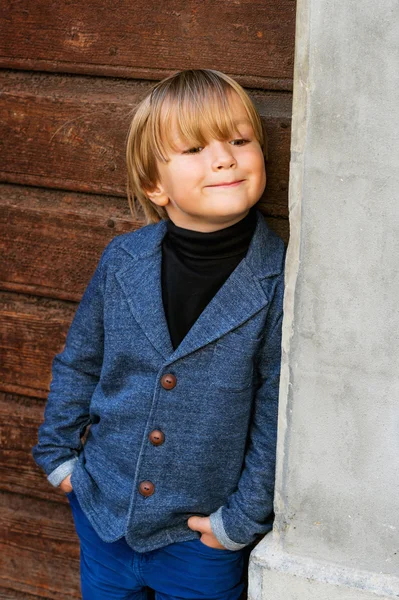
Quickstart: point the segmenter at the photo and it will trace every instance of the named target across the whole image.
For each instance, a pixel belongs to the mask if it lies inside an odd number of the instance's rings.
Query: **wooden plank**
[[[27,497],[40,499],[67,504],[67,500],[61,490],[55,488],[48,482],[45,474],[34,461],[31,452],[33,446],[37,443],[38,429],[43,420],[45,404],[44,399],[0,392],[0,437],[1,441],[0,454],[0,491],[19,494]]]
[[[1,72],[0,79],[2,94],[0,108],[0,150],[2,157],[0,169],[0,181],[76,191],[126,196],[125,142],[132,109],[150,89],[148,83],[106,79],[96,79],[12,72]],[[251,95],[265,122],[269,137],[268,185],[264,200],[271,216],[287,216],[288,177],[289,167],[291,110],[292,94],[252,91]]]
[[[0,579],[2,587],[10,589],[20,593],[48,599],[61,600],[69,600],[80,597],[79,572],[79,543],[70,509],[65,503],[54,503],[32,497],[0,492],[0,567],[1,575]]]
[[[64,192],[46,189],[5,184],[0,184],[0,289],[73,301],[78,302],[97,264],[103,248],[113,237],[136,229],[143,225],[143,221],[133,221],[125,198]],[[268,217],[269,225],[288,242],[288,219]],[[262,207],[267,215],[267,207]]]
[[[20,0],[16,1],[7,0],[3,3],[0,19],[0,64],[3,68],[76,73],[106,76],[153,79],[160,79],[178,70],[189,68],[214,68],[235,76],[243,85],[265,89],[292,89],[296,5],[294,0],[276,0],[265,2],[258,0],[242,0],[238,2],[226,2],[222,0],[174,0],[170,2],[137,0],[133,2],[122,0],[115,6],[112,0],[58,3],[41,0]]]
[[[114,237],[142,226],[143,222],[133,221],[127,202],[124,198],[64,192],[39,188],[0,184],[0,287],[6,290],[41,295],[78,302],[97,264],[104,246]]]
[[[76,309],[76,303],[62,301],[31,296],[24,296],[7,292],[0,292],[0,353],[2,357],[0,364],[0,390],[31,396],[46,397],[49,387],[51,376],[51,362],[54,355],[61,351],[66,338],[66,334]]]
[[[1,586],[1,578],[0,580],[0,600],[44,600],[46,599],[42,596],[33,595],[21,592],[4,587]]]
[[[0,392],[0,437],[1,441],[0,454],[0,491],[19,494],[31,498],[36,498],[64,504],[69,504],[62,490],[51,485],[42,469],[34,462],[31,450],[38,440],[38,429],[44,418],[45,400],[38,398]],[[82,440],[83,444],[88,432],[88,428]]]

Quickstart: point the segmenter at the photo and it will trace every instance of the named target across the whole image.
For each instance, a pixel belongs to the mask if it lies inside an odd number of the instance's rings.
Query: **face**
[[[156,204],[165,208],[169,217],[177,226],[198,231],[209,232],[228,227],[245,217],[249,210],[260,199],[266,184],[266,176],[263,152],[256,138],[245,108],[238,95],[234,94],[230,101],[237,132],[232,138],[225,141],[211,139],[204,147],[192,148],[178,138],[176,131],[171,132],[172,138],[177,146],[176,150],[170,151],[168,163],[158,162],[160,178],[156,188],[148,193],[148,197]]]

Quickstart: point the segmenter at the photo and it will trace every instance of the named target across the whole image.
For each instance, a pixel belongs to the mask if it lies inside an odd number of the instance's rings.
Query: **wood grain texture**
[[[5,184],[0,184],[0,287],[6,290],[28,293],[66,300],[79,301],[91,275],[94,271],[102,251],[107,244],[113,237],[139,228],[144,223],[132,220],[126,199],[118,197],[84,194]]]
[[[128,127],[133,109],[148,91],[150,87],[148,83],[105,79],[97,79],[12,72],[1,72],[0,77],[0,86],[2,90],[0,106],[0,152],[1,156],[0,181],[85,192],[126,196],[125,146]],[[266,125],[269,139],[269,159],[267,165],[268,182],[263,201],[267,206],[270,216],[287,217],[291,111],[292,94],[252,91],[251,95]]]
[[[55,600],[70,600],[80,598],[79,583],[79,544],[70,509],[66,503],[55,503],[14,493],[0,492],[0,557],[1,583],[3,597],[24,599],[24,595]],[[6,596],[3,588],[14,591],[15,595]]]
[[[37,466],[32,457],[31,450],[37,442],[39,425],[43,422],[45,403],[44,399],[0,392],[0,492],[6,492],[20,494],[26,497],[28,503],[30,498],[35,498],[67,504],[67,500],[62,491],[53,487],[47,480],[45,473]]]
[[[47,500],[64,504],[69,504],[61,489],[53,487],[48,481],[46,475],[33,459],[32,454],[32,448],[38,443],[38,429],[44,419],[45,401],[40,398],[24,396],[0,391],[0,492],[12,492],[26,497]],[[81,439],[84,445],[90,425]]]
[[[136,0],[122,0],[115,5],[111,0],[104,0],[100,3],[96,0],[57,2],[46,0],[4,0],[0,17],[0,66],[9,68],[160,80],[175,71],[187,68],[214,68],[235,76],[243,85],[265,89],[292,89],[296,2],[292,0],[237,0],[226,2],[222,0],[176,0],[172,2]]]
[[[0,587],[0,600],[45,600],[45,597],[41,595],[40,596],[22,592],[5,587]],[[0,584],[1,586],[1,579]]]
[[[31,396],[46,397],[50,382],[51,374],[51,363],[53,356],[61,350],[65,341],[66,335],[76,309],[76,303],[31,296],[27,296],[6,292],[0,292],[0,390]]]

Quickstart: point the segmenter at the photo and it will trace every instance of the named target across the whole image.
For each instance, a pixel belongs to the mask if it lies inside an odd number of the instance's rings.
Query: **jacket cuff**
[[[237,543],[229,538],[226,532],[223,524],[222,515],[222,506],[218,510],[210,515],[210,522],[212,531],[215,536],[218,540],[225,548],[229,550],[236,551],[241,549],[248,545],[248,544]]]
[[[48,482],[54,486],[54,487],[58,487],[61,482],[70,474],[71,474],[74,468],[75,464],[78,459],[79,458],[75,457],[65,462],[60,465],[47,476]]]

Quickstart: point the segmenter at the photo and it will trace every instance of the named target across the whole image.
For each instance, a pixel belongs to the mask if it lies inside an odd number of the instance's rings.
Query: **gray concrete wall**
[[[369,594],[390,598],[399,597],[399,177],[399,6],[398,1],[298,0],[290,191],[290,218],[291,234],[287,263],[276,497],[276,528],[253,552],[250,569],[250,598],[301,599],[369,598]],[[323,593],[310,591],[330,581]],[[294,582],[286,592],[283,582],[287,577]]]

